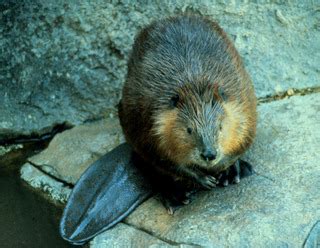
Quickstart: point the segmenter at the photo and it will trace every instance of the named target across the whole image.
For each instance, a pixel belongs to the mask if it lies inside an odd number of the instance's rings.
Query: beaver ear
[[[173,108],[177,107],[177,105],[179,101],[179,95],[175,95],[171,97],[170,102],[170,106]]]

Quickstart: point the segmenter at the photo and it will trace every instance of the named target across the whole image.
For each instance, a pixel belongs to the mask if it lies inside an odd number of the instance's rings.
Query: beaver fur
[[[169,179],[174,183],[178,182],[182,185],[197,185],[207,188],[211,188],[215,186],[219,174],[232,166],[238,167],[240,155],[244,153],[253,142],[256,131],[256,99],[252,82],[244,67],[240,57],[233,44],[219,25],[215,22],[203,17],[190,15],[183,15],[156,21],[144,28],[136,37],[128,63],[128,71],[122,94],[122,99],[119,104],[119,117],[127,142],[132,146],[134,150],[153,171],[157,176]]]

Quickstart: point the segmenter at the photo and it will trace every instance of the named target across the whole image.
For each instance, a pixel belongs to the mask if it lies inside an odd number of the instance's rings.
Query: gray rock
[[[177,211],[174,216],[170,216],[158,200],[152,198],[145,202],[132,213],[124,222],[135,230],[128,231],[127,226],[121,225],[102,234],[90,243],[95,247],[104,244],[117,244],[121,247],[126,246],[121,237],[128,235],[133,238],[134,242],[149,242],[149,236],[140,238],[140,234],[135,237],[133,233],[143,230],[168,244],[186,246],[223,247],[300,247],[317,242],[318,236],[318,231],[316,223],[320,220],[320,199],[319,195],[320,179],[319,155],[320,137],[320,93],[303,96],[295,96],[282,100],[259,105],[259,119],[257,139],[244,158],[253,164],[256,174],[243,180],[237,185],[231,185],[225,188],[216,188],[211,191],[204,191],[199,193],[193,202]],[[69,152],[57,151],[51,143],[49,148],[41,154],[37,166],[41,167],[40,161],[50,164],[59,173],[55,174],[60,180],[73,182],[79,175],[78,166],[84,168],[89,165],[89,160],[79,160],[74,163],[70,162],[68,171],[62,170],[58,164],[53,161],[58,157],[62,160],[70,156],[74,158],[83,156],[89,157],[96,153],[89,147],[96,147],[94,140],[108,132],[113,133],[107,128],[97,132],[99,123],[93,123],[85,127],[80,126],[56,136],[52,142],[57,147],[63,144],[65,139],[69,139]],[[88,138],[84,143],[89,146],[80,146],[78,135],[87,133]],[[103,148],[100,152],[110,150],[117,143],[115,142],[107,148]],[[72,170],[78,175],[70,180]],[[89,133],[95,133],[90,140]],[[126,243],[130,244],[130,237]],[[52,157],[51,152],[56,153]]]
[[[56,178],[59,178],[68,183],[75,184],[78,179],[87,167],[100,157],[122,142],[124,141],[118,120],[116,119],[108,119],[82,125],[66,131],[56,136],[50,143],[47,149],[40,153],[30,158],[29,157],[29,162],[43,171]]]
[[[30,186],[39,191],[43,193],[41,194],[49,198],[52,202],[57,203],[66,203],[66,202],[71,191],[70,187],[67,186],[63,183],[58,181],[47,175],[41,171],[30,164],[26,162],[22,167],[20,171],[22,179],[27,182]]]
[[[23,135],[42,134],[51,130],[54,125],[66,122],[73,125],[81,124],[88,119],[94,119],[107,116],[115,111],[115,107],[120,97],[121,89],[126,73],[126,62],[136,31],[154,19],[182,12],[190,12],[199,13],[216,19],[233,39],[254,81],[258,96],[263,96],[292,88],[319,86],[320,34],[320,17],[319,4],[313,1],[291,1],[285,4],[281,1],[272,1],[267,4],[213,1],[153,1],[147,4],[131,1],[123,1],[119,3],[83,1],[29,1],[5,1],[0,4],[0,119],[0,140]]]
[[[99,235],[90,242],[90,247],[93,248],[117,247],[154,247],[152,248],[161,247],[176,247],[175,245],[171,245],[152,236],[144,232],[122,223],[119,223],[118,225],[108,231],[103,233]]]
[[[10,152],[15,151],[24,147],[23,146],[22,144],[14,144],[12,145],[4,146],[0,146],[0,158],[4,156]]]

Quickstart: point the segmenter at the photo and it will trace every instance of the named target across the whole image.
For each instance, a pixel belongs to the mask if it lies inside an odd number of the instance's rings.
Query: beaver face
[[[155,131],[158,141],[158,150],[170,160],[179,165],[198,165],[202,167],[211,167],[216,157],[218,156],[219,146],[217,142],[222,122],[222,115],[223,111],[216,112],[215,115],[208,115],[208,111],[212,111],[212,107],[205,104],[203,109],[191,115],[188,113],[186,108],[168,110],[159,114],[155,123]]]
[[[241,120],[239,121],[228,104],[214,95],[212,91],[207,90],[202,94],[197,93],[185,95],[183,91],[171,98],[171,108],[160,111],[155,115],[154,126],[154,133],[157,137],[158,141],[158,151],[168,159],[179,165],[196,165],[206,168],[210,168],[219,167],[219,170],[230,165],[238,153],[238,146],[237,142],[240,128]],[[221,165],[223,158],[224,160],[223,165]],[[225,158],[230,158],[227,162]],[[187,92],[190,93],[190,88]]]

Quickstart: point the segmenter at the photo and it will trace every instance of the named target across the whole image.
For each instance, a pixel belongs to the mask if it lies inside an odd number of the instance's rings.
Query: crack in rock
[[[70,188],[71,190],[74,186],[74,185],[65,181],[64,180],[57,177],[49,173],[44,170],[43,170],[41,165],[38,165],[29,160],[27,160],[27,162],[36,168],[41,172],[47,176],[57,181],[58,182],[62,183],[63,185]]]
[[[314,87],[311,87],[300,89],[291,88],[283,92],[279,92],[278,94],[269,96],[263,97],[258,98],[258,104],[267,103],[280,100],[294,96],[301,96],[313,94],[318,93],[320,92],[320,87],[318,86]]]
[[[255,174],[264,178],[272,182],[276,182],[276,180],[270,177],[263,174],[259,173],[255,171]]]
[[[162,237],[161,237],[157,235],[151,231],[145,229],[128,223],[127,222],[123,222],[127,225],[135,229],[148,234],[151,236],[171,245],[176,246],[185,245],[193,247],[204,247],[198,244],[182,242],[178,242]]]
[[[49,141],[54,138],[57,134],[61,133],[73,127],[72,125],[66,122],[62,123],[56,124],[53,124],[51,128],[49,127],[48,126],[49,131],[48,132],[44,132],[40,130],[39,129],[39,134],[33,134],[36,132],[34,132],[30,134],[22,134],[14,135],[14,137],[0,140],[0,146],[6,146],[16,144],[23,144],[27,143],[40,142]]]

